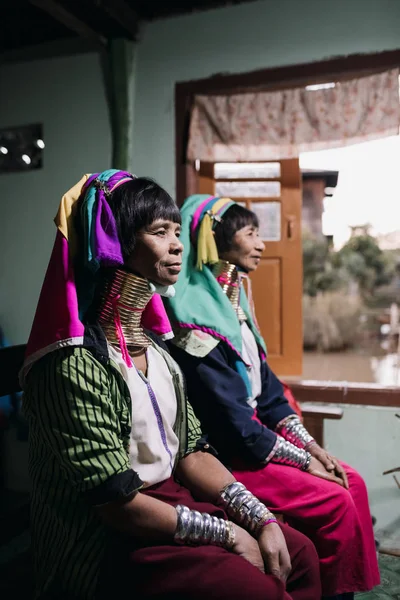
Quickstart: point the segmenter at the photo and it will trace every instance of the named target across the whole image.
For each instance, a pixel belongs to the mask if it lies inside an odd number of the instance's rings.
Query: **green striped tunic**
[[[24,410],[29,426],[29,466],[32,483],[31,513],[33,546],[36,578],[36,598],[48,597],[86,599],[94,598],[101,564],[109,541],[109,534],[97,515],[94,506],[129,496],[142,485],[141,478],[130,469],[128,451],[131,426],[131,397],[125,382],[117,366],[110,361],[104,364],[98,361],[90,351],[81,346],[54,351],[34,365],[28,376],[24,399]],[[178,406],[176,423],[174,428],[180,442],[180,449],[177,460],[196,449],[201,435],[200,425],[186,399],[181,372],[172,358],[157,345],[153,344],[166,360],[174,382]]]

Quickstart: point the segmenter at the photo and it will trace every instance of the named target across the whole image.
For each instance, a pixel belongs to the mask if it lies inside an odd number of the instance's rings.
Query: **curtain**
[[[134,42],[123,38],[109,39],[105,57],[103,57],[103,69],[105,88],[107,97],[112,135],[112,149],[111,168],[130,171],[131,167],[133,106],[133,97],[134,75],[133,67],[134,51]]]
[[[208,96],[196,96],[191,117],[187,159],[214,162],[255,161],[294,158],[301,152],[339,147],[393,135],[398,135],[400,122],[399,83],[399,70],[395,69],[366,77],[336,83],[321,89],[294,88],[281,91]]]

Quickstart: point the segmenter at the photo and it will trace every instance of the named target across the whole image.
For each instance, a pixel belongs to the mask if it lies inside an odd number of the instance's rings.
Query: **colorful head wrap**
[[[79,182],[63,196],[55,221],[57,228],[56,238],[40,296],[31,332],[27,346],[26,357],[22,374],[22,378],[36,360],[55,349],[67,346],[78,346],[83,344],[85,328],[82,319],[92,301],[100,267],[121,267],[124,262],[115,220],[107,199],[110,194],[119,186],[136,177],[127,172],[115,170],[108,170],[98,174],[84,175]],[[142,325],[165,339],[173,335],[160,295],[155,294],[143,314]],[[75,216],[78,209],[80,213],[81,230],[77,232]]]
[[[230,198],[207,197],[197,208],[193,216],[191,227],[191,238],[195,245],[197,239],[197,260],[196,265],[199,270],[203,270],[203,265],[217,263],[219,259],[213,231],[215,224],[221,221],[223,215],[234,203]]]
[[[219,260],[212,230],[216,223],[223,218],[223,214],[235,203],[231,199],[202,195],[193,195],[186,200],[181,210],[182,218],[182,227],[181,240],[184,244],[183,263],[179,279],[175,286],[175,296],[165,301],[169,316],[175,327],[201,330],[223,340],[235,350],[241,360],[242,354],[242,335],[239,321],[229,300],[222,290],[211,270],[207,265],[215,263]],[[240,302],[259,346],[266,352],[265,343],[257,327],[245,293],[240,295]]]

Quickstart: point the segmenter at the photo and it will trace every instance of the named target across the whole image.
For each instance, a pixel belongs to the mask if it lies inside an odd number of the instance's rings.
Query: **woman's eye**
[[[166,230],[164,229],[158,231],[157,230],[156,235],[162,236],[166,235]]]

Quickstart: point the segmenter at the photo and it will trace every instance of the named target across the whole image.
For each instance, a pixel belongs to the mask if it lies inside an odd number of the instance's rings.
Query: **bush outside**
[[[324,238],[316,239],[307,234],[303,238],[303,311],[304,349],[315,349],[322,352],[337,351],[356,346],[368,336],[378,339],[379,333],[379,312],[389,307],[392,302],[400,304],[400,251],[382,251],[372,235],[354,236],[340,250],[335,252]]]

